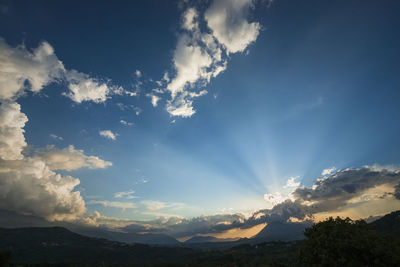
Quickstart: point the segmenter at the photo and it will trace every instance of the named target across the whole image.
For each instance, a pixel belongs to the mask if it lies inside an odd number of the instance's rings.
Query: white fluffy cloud
[[[83,73],[73,70],[66,70],[63,64],[56,55],[52,46],[48,42],[43,42],[35,49],[31,52],[24,46],[11,47],[0,37],[0,99],[5,100],[15,98],[23,94],[24,90],[29,90],[33,92],[38,92],[45,86],[51,83],[59,81],[67,81],[69,91],[64,94],[77,103],[87,101],[91,101],[98,103],[106,101],[107,97],[112,94],[120,94],[124,91],[122,87],[112,86],[107,82],[102,82]]]
[[[73,220],[82,219],[86,214],[85,203],[79,192],[74,190],[80,183],[79,179],[54,172],[55,169],[70,170],[82,167],[97,168],[104,168],[112,164],[93,156],[86,156],[82,150],[76,150],[73,146],[60,150],[50,147],[38,151],[35,156],[26,156],[22,153],[27,145],[24,135],[24,127],[29,118],[21,111],[21,106],[15,101],[27,90],[38,92],[45,86],[53,82],[62,81],[67,81],[72,95],[71,99],[79,103],[83,101],[103,102],[112,89],[105,89],[105,85],[86,75],[73,70],[65,70],[64,66],[54,53],[54,49],[46,42],[42,42],[35,50],[29,51],[23,46],[11,47],[0,37],[0,192],[0,209],[6,209],[22,214],[38,216],[51,220]],[[119,88],[111,93],[118,93],[123,88]]]
[[[70,176],[62,176],[54,172],[47,166],[45,162],[38,158],[25,158],[18,160],[0,160],[0,208],[15,211],[19,213],[38,216],[51,220],[72,220],[85,213],[85,203],[78,191],[73,190],[80,182],[79,180]]]
[[[43,87],[50,83],[62,78],[65,71],[63,64],[56,56],[52,47],[47,42],[43,42],[35,49],[31,52],[29,51],[23,46],[12,47],[7,44],[4,39],[0,38],[0,84],[1,88],[0,93],[0,99],[4,100],[18,97],[26,89],[36,92],[40,91]]]
[[[120,87],[112,86],[106,83],[90,77],[89,75],[72,70],[66,72],[65,76],[68,83],[69,92],[65,94],[67,96],[75,102],[80,103],[87,101],[91,101],[97,103],[101,103],[106,101],[109,95],[116,93],[119,94],[124,90]]]
[[[331,167],[333,168],[324,169],[321,173],[322,177],[323,176],[331,175],[336,169],[335,167]]]
[[[74,170],[85,167],[92,169],[101,168],[106,168],[112,165],[112,163],[108,161],[105,161],[96,156],[88,156],[84,154],[83,150],[75,149],[73,145],[68,146],[67,148],[61,149],[56,149],[54,146],[50,145],[43,149],[37,151],[36,156],[44,160],[51,170],[65,170],[69,171]]]
[[[175,77],[171,79],[162,79],[168,83],[166,87],[172,98],[167,101],[166,109],[171,116],[190,117],[196,112],[193,107],[193,99],[208,93],[205,89],[198,93],[197,87],[202,87],[208,84],[211,78],[215,77],[226,69],[228,56],[230,53],[243,52],[249,44],[255,41],[258,35],[260,28],[259,23],[248,23],[245,16],[252,5],[252,0],[240,1],[223,1],[215,0],[203,15],[193,7],[188,8],[183,14],[181,27],[183,32],[178,38],[177,46],[174,53],[173,62],[176,73]],[[212,33],[201,32],[199,24],[204,20],[207,24]],[[158,96],[151,95],[153,106],[157,106]]]
[[[0,158],[7,160],[14,160],[23,158],[22,151],[27,144],[26,144],[24,136],[24,130],[23,128],[28,120],[25,114],[21,112],[20,104],[13,102],[5,101],[0,104]]]
[[[152,93],[148,93],[147,95],[146,93],[146,96],[151,98],[151,104],[154,106],[152,107],[157,107],[158,105],[158,103],[161,99],[161,97],[156,95]]]
[[[99,130],[99,134],[104,137],[108,139],[115,140],[116,140],[116,138],[118,134],[114,133],[110,130],[101,130],[100,132]]]
[[[230,53],[243,52],[247,46],[256,40],[261,28],[260,24],[256,22],[250,23],[246,20],[246,14],[254,1],[250,0],[238,0],[234,1],[230,0],[214,0],[214,2],[206,12],[204,16],[208,26],[219,43],[223,44],[229,54]]]
[[[21,153],[26,145],[23,128],[27,120],[26,114],[20,112],[20,105],[14,102],[10,102],[7,100],[1,102],[0,109],[0,209],[5,209],[15,211],[19,213],[38,216],[46,218],[50,220],[72,220],[86,212],[85,204],[79,192],[73,190],[80,183],[79,179],[74,178],[70,176],[62,176],[52,171],[45,161],[38,157],[26,157]]]

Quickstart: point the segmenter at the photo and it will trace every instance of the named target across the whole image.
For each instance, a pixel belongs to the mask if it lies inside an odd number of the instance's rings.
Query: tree
[[[315,224],[311,227],[306,229],[304,233],[306,240],[300,251],[299,260],[301,265],[306,266],[394,266],[399,264],[399,258],[394,252],[394,248],[390,246],[396,244],[383,236],[379,235],[363,220],[353,221],[349,218],[342,219],[338,217],[334,220],[331,216],[329,219]]]

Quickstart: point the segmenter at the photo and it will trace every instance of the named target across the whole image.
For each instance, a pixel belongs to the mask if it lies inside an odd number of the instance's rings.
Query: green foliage
[[[306,266],[399,266],[400,261],[399,254],[395,254],[398,249],[398,241],[390,239],[379,234],[363,220],[353,221],[350,218],[342,219],[338,217],[334,220],[332,217],[324,221],[320,222],[305,230],[306,241],[300,250],[299,259],[300,264]]]

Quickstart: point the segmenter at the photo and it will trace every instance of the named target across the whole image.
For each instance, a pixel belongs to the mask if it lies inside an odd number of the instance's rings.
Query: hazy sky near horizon
[[[0,7],[0,101],[0,147],[3,208],[52,219],[70,219],[82,213],[135,220],[146,220],[174,216],[190,218],[202,215],[242,213],[248,215],[255,211],[269,209],[286,200],[322,201],[323,195],[307,200],[305,189],[318,185],[317,178],[334,179],[332,175],[349,180],[358,175],[355,185],[342,200],[349,204],[375,200],[376,214],[400,207],[395,189],[400,180],[398,168],[400,164],[399,83],[400,37],[398,33],[400,4],[396,1],[316,1],[306,0],[246,1],[211,0],[207,1],[2,1]],[[370,180],[372,171],[377,172],[384,181]],[[329,208],[316,210],[328,213],[334,208]],[[354,188],[368,180],[360,190]]]

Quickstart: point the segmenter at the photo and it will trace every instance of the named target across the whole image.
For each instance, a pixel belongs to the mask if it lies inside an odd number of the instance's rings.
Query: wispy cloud
[[[100,132],[99,130],[99,135],[100,135],[108,139],[115,140],[116,140],[116,138],[118,134],[116,133],[114,133],[110,130],[101,130]]]
[[[121,202],[109,201],[105,201],[91,200],[86,203],[89,205],[103,205],[104,207],[119,208],[123,210],[121,211],[125,211],[127,209],[132,209],[136,208],[136,205],[134,203],[130,202]]]
[[[55,135],[56,134],[49,134],[50,137],[57,140],[63,140],[63,137]]]
[[[72,144],[66,148],[62,149],[57,149],[54,145],[49,145],[44,149],[38,149],[35,154],[36,157],[39,157],[44,160],[51,170],[65,170],[69,171],[74,170],[85,167],[92,169],[101,168],[106,168],[112,165],[112,163],[108,161],[105,161],[96,156],[89,156],[85,155],[83,150],[77,150]]]
[[[115,198],[121,198],[132,199],[139,198],[133,194],[135,194],[135,191],[134,190],[130,190],[128,191],[116,192],[114,195]]]
[[[134,124],[135,123],[124,121],[126,120],[120,120],[120,124],[127,126],[133,126]]]

